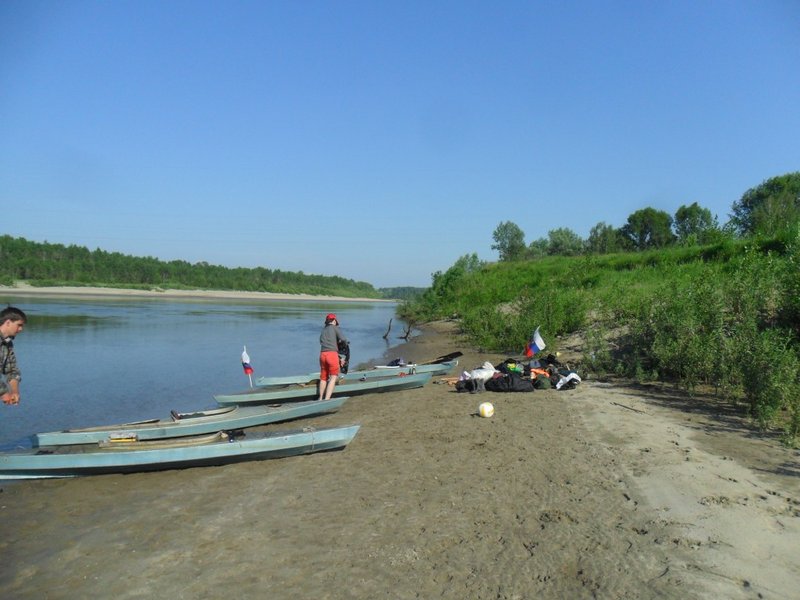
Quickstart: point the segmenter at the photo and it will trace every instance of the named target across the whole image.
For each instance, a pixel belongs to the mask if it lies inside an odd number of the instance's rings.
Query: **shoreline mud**
[[[745,420],[706,397],[688,397],[674,390],[586,379],[574,391],[459,394],[440,377],[421,389],[350,398],[338,413],[258,429],[361,424],[361,431],[346,450],[268,461],[154,473],[3,483],[0,495],[0,587],[7,597],[64,599],[82,597],[209,599],[229,596],[340,599],[408,598],[485,599],[571,598],[788,598],[800,587],[800,455],[750,428]],[[502,361],[506,356],[477,352],[464,343],[453,322],[422,326],[420,334],[386,355],[419,362],[461,350],[459,370]],[[487,400],[496,406],[493,418],[479,418],[476,406]]]

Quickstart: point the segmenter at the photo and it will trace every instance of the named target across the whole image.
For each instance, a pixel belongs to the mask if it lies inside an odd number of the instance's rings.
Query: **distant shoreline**
[[[0,294],[4,294],[35,297],[131,297],[185,299],[224,299],[247,300],[280,301],[292,300],[307,301],[364,302],[395,302],[394,300],[301,294],[214,290],[178,290],[174,289],[154,290],[143,290],[116,288],[73,286],[36,287],[25,284],[18,284],[14,286],[0,286]]]

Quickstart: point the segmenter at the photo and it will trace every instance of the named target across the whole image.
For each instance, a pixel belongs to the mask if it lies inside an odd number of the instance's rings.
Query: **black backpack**
[[[350,350],[349,343],[339,339],[338,344],[338,352],[340,360],[340,372],[345,375],[348,372],[350,359]]]
[[[495,392],[530,392],[535,390],[531,381],[514,372],[510,372],[490,379],[485,384],[485,390]]]

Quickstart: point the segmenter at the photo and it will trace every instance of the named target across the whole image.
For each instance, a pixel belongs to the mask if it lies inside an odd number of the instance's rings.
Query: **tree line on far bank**
[[[677,245],[709,245],[727,240],[754,236],[779,237],[792,229],[800,220],[800,171],[772,178],[745,192],[741,199],[733,203],[730,219],[721,227],[717,217],[696,202],[680,206],[674,215],[648,206],[629,215],[626,223],[618,228],[601,221],[591,229],[588,238],[583,239],[569,228],[563,227],[550,230],[546,238],[540,238],[526,245],[524,232],[518,225],[510,221],[501,222],[494,231],[492,250],[498,250],[500,261],[512,261],[538,258],[549,255],[566,256],[652,250]]]
[[[137,289],[206,289],[339,296],[346,297],[383,298],[382,293],[370,284],[340,277],[308,274],[262,268],[230,268],[201,262],[194,264],[181,260],[163,261],[150,257],[137,257],[98,249],[91,251],[83,246],[33,242],[3,234],[0,238],[0,285],[12,285],[21,279],[35,286],[92,286]]]

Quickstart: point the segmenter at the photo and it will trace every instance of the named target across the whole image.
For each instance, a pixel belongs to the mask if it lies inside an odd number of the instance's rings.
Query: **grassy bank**
[[[764,428],[779,424],[786,429],[787,441],[796,442],[800,429],[800,245],[798,240],[771,240],[730,241],[707,247],[682,247],[648,252],[576,257],[549,257],[537,260],[478,265],[465,256],[446,272],[435,275],[432,287],[420,298],[401,307],[402,317],[416,322],[456,316],[475,345],[494,351],[518,354],[537,325],[552,347],[557,347],[557,337],[580,331],[585,338],[583,370],[597,374],[615,373],[644,381],[673,381],[691,391],[698,386],[708,386],[725,399],[741,404]]]

